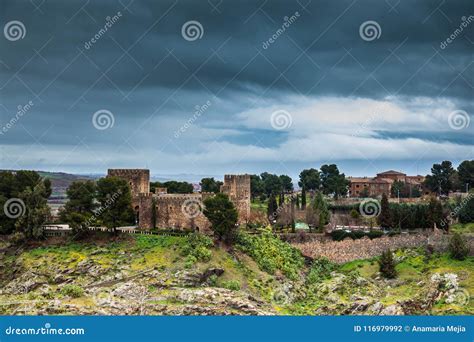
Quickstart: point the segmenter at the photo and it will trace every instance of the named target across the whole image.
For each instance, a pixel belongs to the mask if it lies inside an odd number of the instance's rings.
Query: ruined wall
[[[205,196],[208,194],[163,194],[161,195],[155,196],[156,206],[156,225],[160,228],[183,229],[193,229],[202,232],[210,232],[210,224],[206,217],[202,214],[203,202],[203,195]]]
[[[227,194],[229,198],[234,204],[239,214],[239,223],[245,223],[249,221],[250,217],[250,175],[225,175],[224,179],[224,183],[221,187],[221,192]]]
[[[361,239],[355,240],[348,238],[342,241],[320,241],[316,240],[302,243],[292,243],[293,246],[301,250],[304,255],[311,257],[325,257],[334,262],[341,263],[359,259],[365,259],[381,255],[383,251],[389,249],[393,250],[406,247],[410,248],[427,246],[429,244],[433,246],[436,252],[446,252],[450,236],[441,234],[433,235],[415,234],[417,235],[402,235],[390,237],[386,236],[370,240],[367,236]],[[471,248],[471,253],[474,252],[474,239],[472,238],[468,240]]]

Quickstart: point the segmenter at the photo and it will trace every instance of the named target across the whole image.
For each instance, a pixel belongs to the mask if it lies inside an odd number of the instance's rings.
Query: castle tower
[[[140,227],[150,228],[151,224],[151,202],[152,198],[149,190],[150,188],[150,173],[148,169],[108,169],[107,177],[117,177],[123,179],[128,182],[131,190],[132,200],[132,206],[136,216],[136,220]]]
[[[243,175],[224,175],[224,183],[221,187],[221,192],[227,194],[229,198],[234,204],[238,212],[239,216],[239,223],[246,223],[250,218],[250,175],[247,174]]]

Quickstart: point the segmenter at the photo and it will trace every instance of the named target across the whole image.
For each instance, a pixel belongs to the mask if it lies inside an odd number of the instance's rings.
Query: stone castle
[[[210,229],[210,224],[206,217],[202,214],[203,202],[206,198],[214,196],[214,193],[168,194],[166,188],[156,188],[154,193],[150,192],[150,172],[146,169],[109,169],[107,177],[117,177],[126,180],[129,184],[132,196],[132,204],[136,217],[136,221],[139,227],[143,229],[150,229],[155,227],[177,229],[191,229],[205,232]],[[220,191],[226,194],[233,203],[238,211],[240,224],[248,222],[250,215],[250,175],[225,175],[223,184]]]

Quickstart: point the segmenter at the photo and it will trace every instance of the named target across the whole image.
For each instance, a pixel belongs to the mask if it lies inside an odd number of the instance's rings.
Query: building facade
[[[412,187],[417,187],[421,189],[424,181],[425,177],[420,175],[414,176],[407,176],[406,174],[393,170],[377,173],[376,177],[349,177],[348,180],[350,181],[349,192],[349,197],[381,197],[384,193],[390,198],[392,186],[395,181],[403,182]]]
[[[127,181],[130,186],[132,197],[132,206],[135,212],[137,225],[143,229],[150,229],[155,227],[173,229],[191,229],[204,232],[209,231],[210,227],[210,223],[202,213],[203,205],[203,201],[207,198],[215,195],[211,193],[168,194],[166,188],[156,188],[154,193],[150,193],[150,175],[149,170],[143,169],[109,169],[107,177],[118,177]],[[250,175],[225,175],[223,184],[221,187],[221,192],[227,194],[230,199],[238,211],[240,224],[248,222],[250,215]]]

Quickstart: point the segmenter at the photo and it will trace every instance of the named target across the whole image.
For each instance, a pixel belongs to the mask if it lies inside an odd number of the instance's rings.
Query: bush
[[[383,232],[381,231],[374,230],[370,231],[366,234],[370,239],[379,238],[383,236]]]
[[[398,275],[395,268],[396,264],[391,251],[387,250],[382,253],[382,254],[379,260],[379,270],[383,277],[390,279],[394,278]]]
[[[236,247],[252,257],[263,271],[273,274],[278,270],[282,272],[286,276],[292,280],[296,280],[300,271],[304,265],[304,259],[302,256],[300,251],[287,243],[274,236],[269,232],[264,232],[260,235],[250,235],[242,232],[238,235]]]
[[[70,284],[66,285],[60,290],[61,294],[62,294],[69,297],[76,298],[83,296],[84,292],[82,288],[76,285],[73,285]]]
[[[451,238],[449,244],[449,250],[450,256],[454,259],[459,260],[463,260],[468,256],[469,252],[469,247],[466,242],[464,238],[459,233],[455,233]]]
[[[241,287],[239,281],[235,280],[228,280],[230,281],[225,281],[222,283],[222,287],[233,291],[239,291]]]
[[[332,262],[326,258],[318,258],[313,261],[311,268],[307,276],[306,281],[309,284],[313,284],[318,283],[326,279],[330,278],[330,273],[338,268],[338,265]]]
[[[185,245],[181,248],[182,255],[189,257],[187,259],[192,256],[195,260],[192,262],[197,261],[207,262],[211,259],[212,253],[210,249],[213,245],[212,240],[208,237],[202,234],[194,233],[187,236]],[[192,258],[188,260],[193,260]]]

